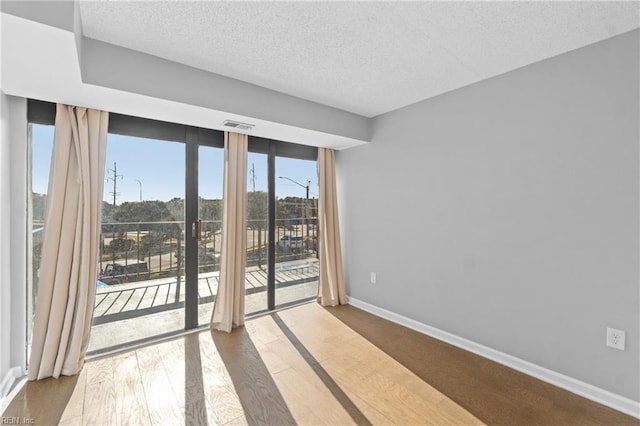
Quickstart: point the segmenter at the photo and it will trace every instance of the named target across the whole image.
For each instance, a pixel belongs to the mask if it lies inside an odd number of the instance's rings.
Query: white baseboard
[[[634,417],[640,418],[640,402],[616,394],[581,381],[496,350],[419,322],[398,314],[348,296],[349,303],[353,306],[375,315],[437,339],[476,354],[494,361],[551,384]]]
[[[0,385],[0,413],[4,412],[4,411],[11,401],[15,395],[21,388],[24,383],[20,383],[14,387],[14,382],[22,377],[22,369],[19,367],[14,367],[8,370]]]

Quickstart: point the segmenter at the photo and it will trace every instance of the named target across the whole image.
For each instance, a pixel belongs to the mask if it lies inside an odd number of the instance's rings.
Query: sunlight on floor
[[[251,321],[246,327],[273,379],[284,398],[296,422],[303,424],[362,424],[363,419],[373,424],[390,423],[482,424],[479,420],[412,373],[315,303],[312,303]]]
[[[315,303],[303,305],[249,320],[246,325],[230,334],[206,331],[191,334],[116,355],[89,361],[78,378],[29,384],[22,406],[22,414],[39,419],[60,420],[59,424],[188,424],[211,425],[240,424],[450,424],[482,424],[479,420],[349,328],[329,312]],[[35,393],[48,402],[40,407],[32,406]],[[49,393],[62,395],[60,386],[65,386],[67,396],[51,399]]]

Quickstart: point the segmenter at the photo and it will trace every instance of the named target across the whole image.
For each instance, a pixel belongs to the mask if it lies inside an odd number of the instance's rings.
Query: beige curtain
[[[319,295],[318,300],[324,306],[334,306],[340,304],[347,304],[344,281],[338,214],[334,154],[333,150],[319,147],[318,156],[319,182],[319,220],[320,238],[319,251],[320,266]]]
[[[28,373],[29,380],[77,374],[82,368],[88,344],[94,303],[97,275],[99,242],[108,117],[107,112],[57,104],[54,144],[48,191],[41,265],[34,322],[32,347]]]
[[[246,211],[247,159],[248,139],[247,135],[225,132],[225,150],[222,235],[221,264],[219,284],[211,322],[212,329],[230,332],[233,327],[243,326],[244,321],[245,272],[246,258]]]

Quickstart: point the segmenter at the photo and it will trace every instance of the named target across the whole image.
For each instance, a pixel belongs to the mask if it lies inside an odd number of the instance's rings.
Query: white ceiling
[[[167,59],[327,105],[370,117],[590,44],[639,27],[640,23],[638,2],[291,2],[211,2],[205,1],[135,2],[80,0],[81,20],[85,36]]]

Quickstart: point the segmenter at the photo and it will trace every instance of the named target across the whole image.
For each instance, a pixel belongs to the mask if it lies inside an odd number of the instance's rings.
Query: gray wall
[[[337,162],[348,293],[353,297],[599,387],[639,401],[639,121],[639,31],[634,31],[375,118],[372,144],[338,152]],[[604,347],[606,326],[627,330],[627,350],[623,352]],[[377,284],[369,284],[369,272],[377,272]]]
[[[50,0],[42,0],[38,1],[32,0],[28,1],[18,0],[13,1],[9,0],[0,1],[0,11],[17,16],[69,31],[74,31],[74,12],[75,6],[73,1],[67,0],[56,1]]]
[[[208,72],[139,52],[91,39],[82,37],[81,50],[81,63],[82,79],[84,83],[130,92],[250,117],[263,120],[366,141],[370,139],[371,128],[369,118],[299,98],[227,77]]]

